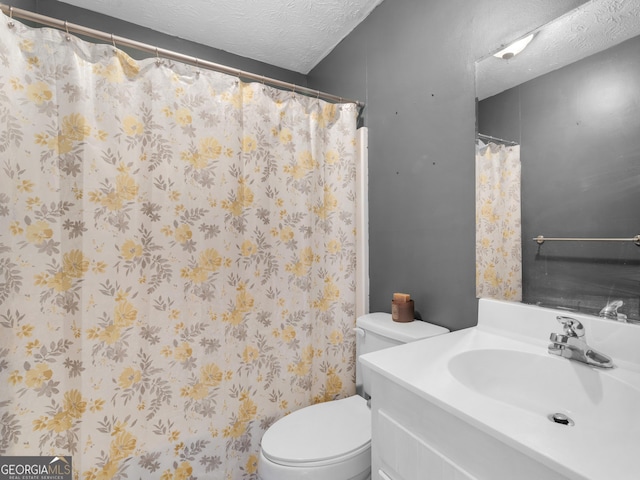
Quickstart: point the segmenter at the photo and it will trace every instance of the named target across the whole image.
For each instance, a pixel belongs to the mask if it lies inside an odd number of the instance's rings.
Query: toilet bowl
[[[263,437],[258,470],[259,479],[264,480],[328,480],[365,480],[370,478],[370,459],[371,419],[369,409],[364,398],[356,395],[344,399],[318,404],[298,410],[281,419],[269,428]]]
[[[367,480],[371,478],[371,415],[366,399],[358,394],[347,398],[309,406],[293,412],[277,421],[266,430],[261,442],[261,450],[258,462],[258,480]],[[449,332],[444,328],[420,321],[404,323],[393,322],[390,313],[373,313],[357,318],[356,351],[359,355]],[[356,382],[358,390],[367,397],[369,382],[356,361]]]

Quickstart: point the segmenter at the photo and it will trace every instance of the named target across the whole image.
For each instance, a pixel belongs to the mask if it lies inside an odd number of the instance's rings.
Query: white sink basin
[[[480,299],[478,326],[361,356],[361,364],[421,398],[432,408],[438,408],[479,432],[497,440],[508,449],[522,453],[565,478],[580,480],[635,480],[639,479],[637,459],[640,451],[640,327],[581,314],[569,314],[584,325],[586,333],[584,339],[588,346],[613,358],[614,368],[602,369],[550,354],[547,350],[551,333],[562,333],[562,327],[555,318],[559,315],[568,315],[565,311],[507,302]],[[573,425],[560,424],[548,418],[558,412],[573,420]]]
[[[558,413],[564,414],[581,428],[592,428],[601,432],[621,432],[637,434],[640,430],[640,391],[611,376],[607,370],[602,370],[547,354],[543,350],[539,354],[507,349],[480,349],[464,351],[453,356],[447,363],[452,376],[466,387],[495,401],[505,403],[540,416],[541,421],[551,421],[548,416]]]

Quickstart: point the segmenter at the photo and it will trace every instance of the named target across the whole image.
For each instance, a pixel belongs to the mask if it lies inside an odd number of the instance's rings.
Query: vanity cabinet
[[[430,479],[474,480],[474,477],[456,465],[449,459],[423,440],[417,435],[397,421],[383,409],[377,411],[378,439],[378,451],[380,458],[380,464],[377,470],[380,480],[405,480],[421,478]]]
[[[445,407],[434,404],[417,395],[410,389],[372,370],[372,402],[372,480],[383,480],[562,480],[568,478],[529,457],[447,411]]]

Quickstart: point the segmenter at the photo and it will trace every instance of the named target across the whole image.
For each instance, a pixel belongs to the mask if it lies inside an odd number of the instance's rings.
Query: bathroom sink
[[[636,435],[640,429],[640,414],[637,407],[640,403],[640,391],[613,377],[606,371],[548,355],[543,350],[540,354],[514,350],[486,348],[461,352],[449,359],[448,366],[451,375],[466,388],[497,401],[537,414],[541,420],[560,412],[579,426],[593,428],[599,431],[624,432]]]
[[[567,334],[560,319],[566,319],[567,311],[481,298],[477,326],[362,356],[360,362],[376,375],[402,388],[413,398],[420,399],[422,406],[414,405],[425,416],[423,433],[437,452],[441,448],[469,472],[478,471],[476,478],[507,479],[638,480],[637,458],[640,445],[640,326],[575,313],[570,316],[584,327],[582,341],[594,350],[612,358],[612,368],[602,368],[550,353],[551,336],[561,343]],[[383,388],[372,395],[374,410],[388,397],[391,403],[399,401]],[[468,437],[474,440],[461,450],[479,452],[473,455],[459,455],[454,447]],[[498,464],[487,464],[482,458],[502,458]],[[421,423],[415,417],[407,416],[408,425]]]

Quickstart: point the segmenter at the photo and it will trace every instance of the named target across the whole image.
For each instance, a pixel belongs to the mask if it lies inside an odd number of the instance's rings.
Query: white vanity
[[[372,383],[372,478],[383,480],[554,480],[558,479],[623,480],[640,479],[640,326],[585,315],[515,303],[481,299],[479,306],[478,326],[472,328],[365,355],[359,358]],[[583,328],[586,347],[612,357],[614,368],[602,368],[548,353],[551,333],[567,341],[567,326],[556,318],[570,317]]]

